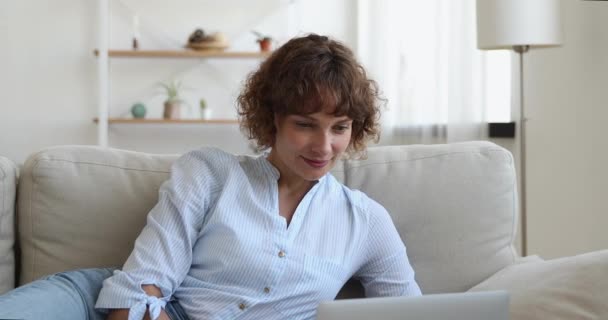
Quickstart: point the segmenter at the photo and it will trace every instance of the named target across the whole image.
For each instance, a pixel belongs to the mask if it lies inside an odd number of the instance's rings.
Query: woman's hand
[[[107,320],[128,320],[128,317],[129,309],[113,309],[109,314],[107,318]],[[171,320],[171,319],[165,311],[166,310],[162,309],[158,319],[161,320]],[[150,315],[149,317],[149,312],[146,312],[145,316],[144,316],[143,320],[151,320]]]

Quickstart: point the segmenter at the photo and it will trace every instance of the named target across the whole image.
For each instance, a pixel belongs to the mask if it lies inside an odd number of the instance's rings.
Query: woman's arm
[[[160,313],[190,269],[192,261],[192,249],[198,238],[205,214],[209,206],[210,184],[214,181],[212,173],[201,152],[191,152],[181,157],[172,166],[170,179],[164,182],[159,191],[159,201],[147,216],[147,223],[135,242],[134,248],[121,270],[115,271],[113,276],[105,280],[96,304],[96,308],[107,309],[128,309],[131,314],[131,319],[141,319],[149,312],[153,320]],[[144,291],[144,288],[154,288],[153,293]],[[123,314],[124,310],[111,314]]]
[[[386,209],[376,202],[370,199],[369,212],[370,219],[364,259],[365,262],[355,276],[360,279],[365,291],[367,297],[390,296],[412,296],[421,295],[421,291],[415,279],[415,274],[408,258],[405,246],[395,227],[389,214]]]

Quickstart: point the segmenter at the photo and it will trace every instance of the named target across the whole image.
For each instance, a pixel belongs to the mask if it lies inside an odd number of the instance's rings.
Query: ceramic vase
[[[163,118],[166,119],[179,119],[180,117],[180,105],[179,101],[167,101],[164,103],[164,107]]]

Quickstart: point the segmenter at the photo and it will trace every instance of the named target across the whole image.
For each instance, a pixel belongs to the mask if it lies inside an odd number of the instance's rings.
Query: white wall
[[[565,43],[559,48],[532,50],[525,56],[525,103],[529,119],[528,132],[528,179],[529,253],[550,257],[564,256],[608,247],[608,203],[606,199],[608,192],[608,145],[605,131],[608,112],[608,2],[563,0],[562,9]]]
[[[607,114],[608,89],[608,2],[563,0],[565,43],[561,48],[533,50],[526,55],[525,69],[526,83],[526,105],[529,118],[528,133],[528,178],[529,252],[549,257],[563,256],[608,247],[608,203],[604,200],[608,184],[608,146],[602,132]],[[96,60],[91,53],[96,46],[97,5],[95,1],[64,0],[46,1],[0,1],[0,154],[22,163],[27,155],[43,147],[62,144],[96,144],[96,125],[91,121],[96,115]],[[232,108],[231,101],[239,79],[235,76],[251,67],[245,62],[230,64],[213,62],[179,61],[141,61],[113,62],[114,83],[113,112],[124,113],[135,98],[143,97],[152,105],[155,101],[153,84],[174,72],[200,64],[194,71],[211,71],[216,82],[224,70],[230,70],[231,76],[221,94],[209,99],[218,115]],[[116,146],[151,152],[182,152],[197,145],[218,144],[232,152],[247,151],[247,144],[235,126],[192,127],[150,126],[123,126],[111,127],[110,140]],[[297,24],[304,30],[333,35],[354,47],[356,37],[354,1],[346,0],[297,0],[286,30],[284,25],[289,12],[276,10],[260,20],[253,20],[245,25],[265,32],[298,32]],[[187,33],[199,22],[189,24],[174,14],[156,11],[142,0],[124,1],[133,6],[147,6],[144,11],[171,21],[161,36],[152,36],[154,30],[146,30],[146,13],[142,14],[142,46],[166,46],[179,41],[180,33]],[[235,45],[244,46],[252,45],[248,29],[242,25],[241,33],[229,31]],[[113,23],[128,29],[129,19],[122,8],[115,9]],[[176,2],[191,5],[214,5],[217,1],[180,0]],[[112,41],[128,45],[128,33],[113,34]],[[517,144],[508,140],[496,140],[502,145],[517,153]],[[290,1],[268,1],[266,5],[279,9]],[[199,82],[188,85],[206,87],[199,74]],[[150,111],[160,113],[158,105]],[[231,0],[229,5],[240,2]]]
[[[97,114],[97,86],[96,59],[91,52],[97,45],[97,1],[62,0],[48,1],[0,1],[0,146],[0,153],[20,163],[31,153],[44,147],[63,144],[97,144],[97,126],[91,121]],[[328,34],[353,46],[355,37],[353,2],[348,0],[334,0],[328,3],[320,0],[307,1],[267,0],[254,1],[238,0],[221,1],[199,0],[178,0],[168,7],[165,1],[111,0],[111,31],[110,44],[112,48],[129,48],[133,11],[139,14],[142,37],[140,43],[143,49],[172,48],[181,46],[196,27],[202,27],[208,31],[223,31],[228,37],[234,50],[257,50],[255,39],[250,30],[254,29],[273,35],[280,45],[293,34],[312,32]],[[111,116],[127,116],[130,106],[137,101],[143,101],[149,108],[149,117],[160,117],[162,98],[158,93],[158,82],[178,77],[191,89],[184,94],[191,107],[184,110],[185,117],[198,117],[196,106],[200,96],[207,100],[216,118],[236,118],[234,99],[246,74],[255,68],[259,60],[213,60],[113,59],[111,63]],[[190,126],[154,125],[117,125],[111,127],[109,136],[111,146],[149,152],[168,153],[182,152],[200,145],[216,145],[233,152],[249,152],[248,143],[242,136],[236,125]]]
[[[18,162],[22,162],[29,153],[43,147],[59,144],[80,144],[95,143],[96,129],[92,122],[95,112],[95,60],[90,52],[94,45],[94,3],[86,1],[33,1],[0,1],[0,102],[0,153]]]

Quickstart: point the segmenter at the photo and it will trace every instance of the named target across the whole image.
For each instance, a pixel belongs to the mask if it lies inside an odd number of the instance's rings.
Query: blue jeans
[[[56,319],[67,320],[104,320],[108,314],[95,309],[95,304],[104,280],[112,275],[115,269],[109,268],[102,269],[84,269],[60,273],[37,280],[0,296],[0,319],[15,319],[32,320],[47,319],[52,320]],[[166,305],[165,310],[172,320],[188,320],[187,316],[177,301],[173,300]]]

